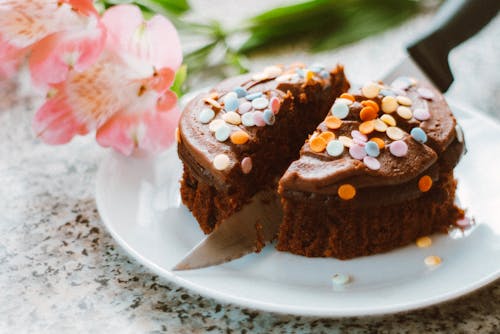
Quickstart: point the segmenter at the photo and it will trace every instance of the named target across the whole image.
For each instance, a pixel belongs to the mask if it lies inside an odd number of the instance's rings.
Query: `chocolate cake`
[[[201,94],[191,101],[184,110],[179,123],[178,140],[178,153],[183,163],[184,171],[181,183],[181,195],[183,202],[191,211],[205,233],[209,233],[223,220],[239,210],[255,193],[266,188],[276,188],[279,179],[291,162],[299,157],[300,148],[307,137],[325,117],[336,97],[350,88],[340,65],[329,71],[320,65],[307,68],[302,64],[296,64],[286,68],[282,66],[272,66],[259,73],[240,76],[225,80],[209,92]]]
[[[409,78],[399,78],[390,87],[380,83],[368,83],[352,94],[344,94],[336,100],[329,114],[308,139],[301,149],[300,158],[292,163],[279,183],[279,193],[282,197],[284,217],[278,236],[277,249],[307,256],[322,257],[333,257],[344,259],[383,252],[411,243],[419,237],[438,232],[444,232],[463,215],[463,211],[454,205],[456,184],[452,171],[464,151],[463,137],[449,108],[441,94],[433,88]]]

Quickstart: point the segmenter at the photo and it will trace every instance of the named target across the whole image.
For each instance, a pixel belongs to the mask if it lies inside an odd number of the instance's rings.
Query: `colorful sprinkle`
[[[460,125],[457,124],[455,127],[456,137],[459,143],[463,143],[464,141],[464,136],[463,131]]]
[[[396,121],[391,115],[385,114],[381,116],[380,119],[381,120],[386,124],[389,126],[393,127],[396,126]]]
[[[253,160],[249,157],[246,157],[242,159],[241,164],[241,168],[243,173],[245,174],[249,174],[251,171],[253,166],[252,161]]]
[[[423,144],[424,143],[427,141],[427,136],[425,132],[419,127],[416,127],[412,129],[410,133],[413,138],[418,142]]]
[[[405,135],[404,131],[397,127],[394,127],[392,126],[387,128],[386,133],[389,138],[393,140],[398,140],[402,139]]]
[[[337,157],[343,154],[344,148],[344,144],[339,140],[331,140],[328,144],[326,148],[328,155],[335,157]]]
[[[366,136],[360,132],[356,130],[352,130],[354,131],[351,131],[351,137],[356,140],[360,142],[366,142],[368,140],[367,136]]]
[[[416,240],[416,245],[420,248],[427,248],[431,246],[432,244],[432,240],[430,237],[426,236],[422,237],[421,237]]]
[[[379,85],[373,82],[372,82],[365,84],[362,88],[362,95],[369,99],[377,97],[380,91],[380,89]]]
[[[348,106],[352,105],[353,103],[350,99],[340,98],[340,97],[335,100],[336,103],[343,103],[347,105]]]
[[[242,124],[247,127],[250,127],[255,125],[254,118],[254,113],[252,112],[248,112],[242,115]]]
[[[381,95],[384,96],[396,96],[395,92],[392,91],[387,89],[382,89],[380,92]]]
[[[273,125],[275,122],[275,114],[270,109],[266,109],[263,113],[263,118],[266,124],[269,125]]]
[[[257,92],[255,93],[248,94],[244,97],[249,101],[251,101],[257,98],[259,98],[263,96],[262,92]]]
[[[332,284],[336,287],[342,286],[347,284],[351,281],[351,277],[348,275],[340,273],[337,273],[332,276]]]
[[[350,184],[342,184],[338,189],[338,194],[341,199],[345,200],[349,200],[355,197],[356,193],[356,189]]]
[[[372,120],[368,121],[366,121],[360,124],[359,127],[359,131],[364,134],[369,134],[374,131],[374,121]]]
[[[198,119],[201,123],[206,124],[210,122],[215,116],[215,112],[212,109],[208,108],[203,108],[199,114],[198,117]]]
[[[365,100],[361,102],[362,105],[366,107],[370,107],[375,110],[374,111],[378,113],[380,109],[379,105],[374,101],[372,100]]]
[[[399,106],[397,109],[397,113],[400,117],[404,119],[409,120],[413,117],[413,113],[412,113],[411,109],[405,106]]]
[[[218,102],[211,98],[205,98],[204,101],[205,102],[211,105],[218,110],[222,109],[222,107]]]
[[[253,113],[253,117],[254,123],[256,126],[261,127],[266,126],[267,123],[266,122],[264,119],[264,113],[259,111],[257,111]]]
[[[473,222],[469,217],[465,216],[464,218],[457,220],[456,225],[461,228],[463,229],[471,227],[471,226]]]
[[[418,108],[414,110],[413,113],[414,118],[420,121],[424,121],[429,119],[430,118],[430,114],[428,110],[423,108]]]
[[[311,82],[309,81],[313,80],[314,76],[314,72],[309,70],[308,69],[305,73],[305,78],[306,82]]]
[[[252,101],[252,106],[256,109],[265,109],[269,104],[269,100],[265,97],[260,97],[253,100]]]
[[[436,266],[440,264],[441,264],[442,260],[439,256],[432,255],[425,258],[424,262],[427,266],[432,267]]]
[[[325,120],[325,122],[326,126],[330,129],[339,129],[342,124],[342,120],[339,119],[339,118],[332,116],[327,116]]]
[[[223,125],[225,125],[225,121],[221,119],[215,119],[209,123],[209,130],[212,132],[216,132],[219,127]]]
[[[369,169],[374,170],[379,170],[381,166],[379,161],[375,158],[370,156],[366,156],[363,160],[363,162]]]
[[[372,157],[376,157],[379,156],[380,152],[380,148],[379,148],[378,144],[372,141],[369,141],[364,147],[365,150],[368,155]]]
[[[346,136],[339,136],[338,140],[346,147],[349,148],[354,144],[352,139]]]
[[[272,97],[269,103],[270,107],[272,111],[275,115],[278,114],[280,109],[281,103],[278,97]]]
[[[237,95],[238,99],[239,98],[245,97],[248,93],[246,89],[240,86],[238,87],[237,87],[233,90]]]
[[[405,106],[411,106],[412,104],[412,100],[409,98],[408,97],[399,95],[396,99],[399,104]]]
[[[363,107],[360,112],[360,119],[363,121],[368,121],[372,120],[376,118],[378,113],[370,106],[365,106],[367,107]]]
[[[230,124],[237,125],[241,124],[241,116],[237,113],[233,111],[223,114],[222,119],[226,122]]]
[[[238,111],[240,114],[244,114],[248,112],[252,109],[252,106],[250,102],[245,101],[239,105]]]
[[[228,92],[224,97],[224,109],[229,112],[230,111],[235,111],[237,108],[238,110],[239,102],[237,96],[238,95],[234,92]]]
[[[347,104],[340,102],[335,102],[331,110],[333,115],[334,116],[340,119],[344,119],[349,113],[349,108]]]
[[[327,79],[331,76],[330,75],[328,71],[321,71],[320,74],[321,77],[325,79]]]
[[[382,110],[385,113],[390,113],[395,112],[398,106],[398,103],[395,97],[391,96],[385,96],[382,100],[381,104]]]
[[[325,131],[320,134],[319,137],[323,138],[327,143],[332,140],[336,138],[335,134],[334,133],[329,131]]]
[[[352,95],[348,93],[344,93],[340,95],[340,98],[350,100],[351,102],[355,102],[355,97]]]
[[[230,137],[231,143],[239,145],[247,143],[249,139],[249,135],[245,131],[239,130],[240,131],[233,132]]]
[[[256,73],[252,76],[252,80],[256,81],[260,81],[268,79],[268,75],[262,72],[263,73]]]
[[[315,63],[310,66],[310,70],[316,73],[318,73],[324,70],[325,68],[324,64],[319,63]]]
[[[426,192],[430,190],[432,186],[433,182],[431,177],[427,175],[424,175],[419,179],[418,184],[419,190],[422,192]]]
[[[327,141],[321,137],[319,136],[317,136],[310,139],[309,143],[310,147],[313,152],[320,153],[324,151],[327,145]]]
[[[283,70],[281,67],[277,66],[269,66],[265,68],[263,72],[268,78],[274,78],[282,74]]]
[[[285,75],[281,75],[276,78],[275,77],[275,81],[280,83],[281,82],[285,82],[289,81],[292,77],[294,75],[290,74],[283,74]]]
[[[407,144],[403,141],[399,140],[396,140],[390,144],[389,149],[391,154],[397,157],[402,157],[406,156],[407,152],[408,152],[408,148]]]
[[[225,124],[224,124],[220,126],[219,126],[215,132],[215,137],[218,141],[223,142],[228,139],[231,133],[231,130],[229,126]]]
[[[417,89],[417,93],[423,98],[428,100],[432,100],[435,96],[434,92],[430,89],[423,87]]]
[[[394,80],[391,84],[391,87],[398,89],[405,90],[412,86],[413,82],[413,81],[411,78],[407,77],[398,77],[398,78]]]
[[[387,129],[387,124],[382,121],[382,120],[378,118],[374,120],[374,127],[376,131],[381,132],[385,132]]]
[[[230,160],[228,156],[225,154],[219,154],[214,158],[213,163],[214,167],[218,170],[222,170],[226,169],[229,165],[230,164]]]
[[[365,158],[367,154],[363,146],[357,144],[353,144],[349,149],[349,154],[355,159],[359,160],[363,160],[364,156]]]

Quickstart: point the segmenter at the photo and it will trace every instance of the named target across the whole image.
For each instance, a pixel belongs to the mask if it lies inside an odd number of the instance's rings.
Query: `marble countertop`
[[[96,169],[105,152],[90,138],[78,138],[67,145],[58,147],[47,146],[35,139],[30,129],[31,117],[41,101],[27,85],[13,82],[0,82],[0,233],[0,333],[108,333],[118,330],[122,333],[148,333],[171,332],[177,333],[324,332],[466,332],[491,333],[500,331],[500,280],[471,294],[450,302],[416,311],[387,316],[334,319],[288,316],[256,311],[221,303],[186,290],[150,272],[125,253],[105,230],[97,212],[94,196]],[[427,26],[430,17],[424,16],[411,21],[397,29],[332,52],[310,55],[298,46],[276,52],[258,54],[252,57],[252,67],[260,68],[270,63],[286,62],[292,59],[328,63],[341,62],[345,64],[349,74],[355,81],[379,77],[403,56],[403,45]],[[457,81],[446,96],[500,118],[500,77],[497,72],[500,67],[500,18],[497,17],[485,30],[453,52],[449,59]]]

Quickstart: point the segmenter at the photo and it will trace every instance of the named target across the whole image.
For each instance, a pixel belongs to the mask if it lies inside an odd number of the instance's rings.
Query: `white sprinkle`
[[[241,116],[237,113],[233,111],[234,112],[230,112],[223,114],[222,119],[223,117],[223,120],[230,124],[237,125],[241,124]]]
[[[198,119],[201,123],[206,124],[210,122],[215,116],[215,112],[211,109],[209,108],[205,108],[201,110],[199,114]]]
[[[209,125],[209,130],[212,132],[216,132],[219,127],[225,124],[225,121],[221,119],[216,119],[212,121],[211,121]]]
[[[351,278],[349,275],[340,273],[337,273],[332,276],[332,285],[333,283],[334,287],[343,286],[351,282]]]
[[[220,154],[216,156],[215,157],[213,163],[214,167],[218,170],[222,170],[226,169],[229,165],[230,164],[230,160],[228,156],[225,154]]]
[[[367,98],[373,98],[377,97],[380,91],[380,89],[379,85],[373,82],[372,82],[365,84],[362,88],[362,94]]]

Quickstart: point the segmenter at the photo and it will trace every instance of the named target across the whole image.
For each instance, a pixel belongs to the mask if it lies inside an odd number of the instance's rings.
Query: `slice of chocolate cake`
[[[355,94],[344,94],[335,101],[330,113],[302,147],[300,158],[291,164],[280,182],[279,191],[282,197],[284,219],[279,232],[277,249],[307,256],[330,257],[345,259],[387,251],[414,241],[419,237],[436,232],[442,232],[464,215],[463,211],[454,205],[456,184],[453,175],[453,169],[464,151],[463,138],[457,129],[456,121],[443,97],[437,90],[408,78],[400,78],[389,87],[379,83],[370,83],[364,86]]]
[[[225,80],[209,92],[198,96],[188,104],[183,113],[179,124],[178,151],[184,167],[184,173],[181,182],[181,194],[184,204],[190,209],[205,233],[211,232],[217,224],[239,210],[254,194],[263,189],[277,186],[277,182],[291,162],[298,158],[300,148],[307,136],[327,114],[336,97],[350,88],[340,65],[328,72],[321,66],[312,66],[308,68],[300,64],[291,67],[273,66],[267,68],[261,73],[245,75]]]

